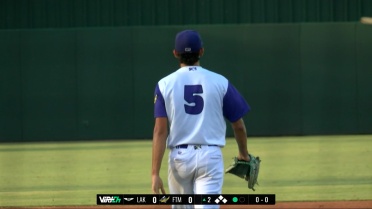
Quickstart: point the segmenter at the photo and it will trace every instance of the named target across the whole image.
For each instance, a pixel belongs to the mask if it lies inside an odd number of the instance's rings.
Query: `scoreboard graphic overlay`
[[[163,205],[189,205],[187,204],[196,205],[275,205],[276,201],[275,198],[275,194],[221,194],[217,195],[205,194],[185,194],[181,195],[173,194],[174,195],[166,194],[159,194],[161,195],[153,194],[97,194],[97,205]]]

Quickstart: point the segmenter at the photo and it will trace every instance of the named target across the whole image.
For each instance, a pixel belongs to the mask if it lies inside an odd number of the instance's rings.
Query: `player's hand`
[[[152,192],[155,194],[160,194],[159,190],[160,190],[162,194],[166,194],[165,191],[163,184],[163,182],[161,178],[157,175],[153,175],[152,178]]]
[[[237,157],[238,160],[243,160],[249,162],[250,160],[249,154],[240,154],[239,152],[239,155]]]

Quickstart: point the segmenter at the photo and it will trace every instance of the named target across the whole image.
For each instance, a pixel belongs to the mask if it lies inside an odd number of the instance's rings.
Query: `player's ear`
[[[178,59],[179,57],[178,52],[177,54],[176,50],[173,50],[173,53],[174,57]]]
[[[199,58],[203,56],[204,52],[204,48],[201,48],[199,51]]]

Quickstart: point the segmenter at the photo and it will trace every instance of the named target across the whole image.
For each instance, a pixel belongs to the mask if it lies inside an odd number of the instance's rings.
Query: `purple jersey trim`
[[[250,111],[250,107],[246,101],[232,84],[228,83],[228,88],[226,93],[223,99],[223,113],[224,117],[228,119],[231,122],[235,122],[241,118],[247,113]]]
[[[165,106],[165,102],[162,93],[160,91],[158,83],[155,88],[155,90],[154,97],[155,95],[154,104],[154,116],[155,118],[160,117],[167,117],[166,109]]]

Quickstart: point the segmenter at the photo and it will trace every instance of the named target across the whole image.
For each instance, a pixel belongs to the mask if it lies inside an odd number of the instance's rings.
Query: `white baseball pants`
[[[224,169],[223,159],[221,149],[219,146],[202,145],[188,145],[187,148],[174,148],[169,152],[168,167],[168,185],[171,194],[221,194],[222,192]],[[203,208],[209,208],[218,209],[219,205],[172,205],[172,209],[180,208],[184,209]]]

